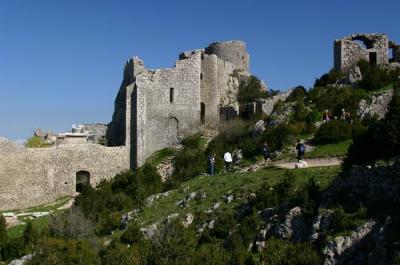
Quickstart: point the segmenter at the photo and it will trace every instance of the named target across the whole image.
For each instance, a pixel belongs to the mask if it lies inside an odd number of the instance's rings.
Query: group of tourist
[[[322,119],[324,123],[330,122],[332,119],[337,120],[338,118],[337,116],[333,116],[332,113],[327,110],[326,109],[322,116]],[[340,120],[345,121],[349,123],[352,123],[353,121],[350,112],[346,112],[345,109],[342,109],[340,117]]]
[[[216,154],[214,153],[209,156],[207,161],[208,173],[210,175],[214,175],[216,171]],[[233,162],[235,162],[236,159],[233,158],[231,153],[228,151],[226,152],[225,152],[224,156],[223,156],[225,164],[225,172],[229,172],[230,171],[230,167]]]

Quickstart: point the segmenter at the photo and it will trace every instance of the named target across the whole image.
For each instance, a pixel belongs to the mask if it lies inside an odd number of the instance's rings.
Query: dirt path
[[[341,158],[331,157],[329,158],[321,158],[305,159],[303,160],[307,163],[307,167],[316,167],[329,166],[340,165],[342,161]],[[292,169],[296,168],[296,165],[297,161],[290,161],[292,162],[284,161],[277,161],[270,164],[282,168],[288,169]]]

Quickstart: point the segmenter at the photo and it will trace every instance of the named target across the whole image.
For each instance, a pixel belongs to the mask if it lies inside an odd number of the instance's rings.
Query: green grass
[[[178,213],[182,216],[186,213],[191,212],[191,213],[202,212],[208,209],[216,202],[221,202],[219,210],[227,208],[233,208],[246,200],[248,194],[255,191],[265,182],[272,184],[277,183],[282,177],[286,170],[275,168],[269,168],[249,173],[239,173],[219,174],[212,176],[205,175],[197,177],[181,184],[179,188],[171,193],[168,197],[163,197],[156,201],[153,205],[144,208],[137,221],[143,226],[151,224],[161,220],[171,214]],[[326,188],[341,169],[337,166],[335,167],[311,168],[291,170],[295,177],[295,181],[298,185],[307,183],[310,178],[313,176],[322,188]],[[183,209],[175,205],[176,201],[180,200],[192,192],[196,192],[199,194],[206,193],[207,198],[200,200],[194,200],[190,201],[190,207]],[[232,203],[227,205],[224,200],[224,196],[230,192],[234,195],[234,199]]]
[[[393,89],[394,85],[393,83],[391,84],[390,84],[384,87],[378,88],[380,89],[373,90],[369,93],[372,94],[373,94],[389,90]]]
[[[304,157],[307,158],[329,157],[341,157],[345,155],[346,155],[348,149],[352,142],[352,140],[347,140],[336,144],[332,144],[318,145],[314,147],[316,148],[309,152],[306,152]]]
[[[146,160],[146,163],[150,163],[152,165],[156,166],[160,164],[163,160],[170,156],[174,155],[176,152],[177,151],[173,148],[164,148],[156,152]]]
[[[47,227],[48,223],[48,216],[44,216],[42,217],[38,217],[40,218],[30,220],[32,223],[36,231],[40,232]],[[7,230],[7,233],[10,238],[16,238],[22,236],[24,229],[25,231],[26,224],[22,224],[24,225],[18,225],[11,228]],[[28,219],[23,219],[21,218],[20,220],[25,222],[25,223],[29,221]]]
[[[55,201],[50,203],[37,206],[24,209],[17,209],[5,211],[2,212],[12,212],[17,214],[20,213],[27,213],[38,212],[55,211],[60,207],[66,204],[71,198],[70,196],[65,196],[55,200]]]

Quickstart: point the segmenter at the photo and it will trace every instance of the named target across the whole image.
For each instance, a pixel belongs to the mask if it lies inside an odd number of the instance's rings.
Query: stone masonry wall
[[[129,159],[126,147],[105,147],[100,145],[90,144],[85,145],[74,145],[45,148],[35,148],[31,149],[21,148],[15,151],[0,152],[0,211],[31,207],[51,202],[58,198],[65,196],[70,196],[75,193],[76,173],[83,170],[90,172],[90,184],[94,186],[104,179],[109,179],[113,177],[118,173],[129,168]]]
[[[250,57],[246,49],[246,44],[241,41],[227,41],[223,42],[218,42],[210,44],[205,50],[205,54],[214,54],[225,61],[230,62],[235,66],[235,69],[240,70],[247,73],[249,72],[249,63]]]
[[[138,166],[142,165],[146,159],[155,151],[176,144],[186,136],[197,132],[201,124],[200,119],[200,99],[201,53],[193,53],[190,58],[176,61],[176,66],[172,68],[152,70],[145,70],[136,76],[135,88],[136,92],[135,97],[136,106],[132,110],[136,125],[136,139],[131,139],[131,148],[136,150],[137,155],[136,160]],[[170,89],[173,88],[173,102],[170,102]]]
[[[384,34],[354,34],[334,41],[334,65],[335,69],[345,72],[349,70],[353,66],[359,62],[357,61],[363,60],[370,61],[370,53],[376,53],[376,65],[383,65],[388,64],[388,56],[389,42],[388,37]],[[364,43],[365,47],[364,47],[359,43]]]

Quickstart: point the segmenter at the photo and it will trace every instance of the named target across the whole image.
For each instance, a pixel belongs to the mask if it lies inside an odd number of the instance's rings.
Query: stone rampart
[[[90,183],[93,187],[102,180],[112,178],[118,173],[129,168],[129,160],[127,148],[123,147],[106,147],[94,144],[87,144],[83,145],[71,145],[43,148],[20,148],[13,150],[7,150],[7,152],[0,152],[0,211],[31,207],[51,202],[60,197],[73,195],[76,191],[76,174],[80,171],[85,171],[89,176]]]

